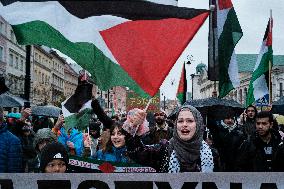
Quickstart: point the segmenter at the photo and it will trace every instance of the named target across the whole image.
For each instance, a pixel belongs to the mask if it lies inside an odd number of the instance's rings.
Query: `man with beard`
[[[209,122],[207,125],[213,138],[214,147],[218,150],[220,157],[221,165],[220,170],[226,172],[230,172],[235,171],[235,158],[238,152],[238,149],[245,139],[245,136],[242,130],[235,119],[233,110],[229,110],[224,113],[224,119],[220,121],[214,122]]]
[[[167,116],[166,116],[165,112],[161,111],[154,113],[155,125],[151,127],[147,135],[143,137],[142,141],[146,144],[148,145],[155,144],[159,143],[162,139],[168,140],[172,137],[173,131],[171,127],[170,128],[166,121]]]
[[[244,133],[249,137],[250,136],[254,133],[256,129],[255,128],[255,119],[257,112],[257,110],[255,106],[251,105],[249,105],[246,109],[244,113],[241,114],[240,119],[240,124],[242,125]]]
[[[256,116],[256,121],[255,126],[257,131],[250,137],[241,145],[239,153],[237,159],[237,167],[238,171],[257,171],[261,172],[276,171],[277,165],[277,160],[280,156],[279,155],[283,154],[283,145],[280,136],[278,132],[272,129],[273,123],[273,117],[272,113],[267,111],[262,111],[264,112],[259,112]],[[282,158],[281,162],[284,160]],[[278,171],[280,171],[278,167]]]

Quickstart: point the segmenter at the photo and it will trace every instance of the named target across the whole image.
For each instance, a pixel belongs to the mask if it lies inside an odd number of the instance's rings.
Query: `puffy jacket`
[[[102,150],[99,150],[96,155],[96,159],[105,161],[120,162],[126,163],[129,162],[129,159],[126,155],[125,157],[126,151],[126,147],[120,148],[115,148],[113,145],[112,150],[112,152],[102,152]]]
[[[10,132],[8,131],[7,127],[4,123],[0,128],[0,173],[12,173],[23,172],[22,167],[22,148],[20,140],[14,135]]]
[[[68,150],[67,143],[67,141],[74,142],[75,152],[77,156],[81,156],[83,152],[84,147],[83,144],[83,136],[82,132],[80,132],[76,129],[72,129],[72,130],[69,137],[66,132],[66,131],[63,126],[60,130],[60,134],[58,138],[58,142],[62,143]]]

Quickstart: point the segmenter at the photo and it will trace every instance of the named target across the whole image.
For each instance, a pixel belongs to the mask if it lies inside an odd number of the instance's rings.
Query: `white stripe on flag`
[[[17,2],[7,6],[2,6],[0,3],[0,13],[11,25],[15,25],[37,20],[46,22],[61,33],[65,37],[69,40],[73,42],[86,42],[93,43],[97,47],[109,58],[114,62],[117,63],[116,59],[115,59],[110,50],[109,50],[99,32],[100,31],[107,29],[130,20],[118,17],[109,15],[97,16],[90,17],[85,19],[81,19],[72,15],[59,3],[55,1],[50,2]]]
[[[267,84],[265,79],[265,75],[261,75],[260,77],[256,79],[253,83],[253,87],[254,91],[253,92],[255,101],[256,100],[258,100],[258,99],[263,97],[264,95],[269,94],[268,91],[268,84]]]
[[[228,70],[229,77],[234,88],[238,87],[240,84],[239,76],[238,71],[238,63],[237,63],[235,51],[233,51],[230,62]]]

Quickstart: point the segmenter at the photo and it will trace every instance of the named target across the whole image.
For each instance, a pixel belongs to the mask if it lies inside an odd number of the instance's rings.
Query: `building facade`
[[[229,93],[225,98],[233,99],[242,104],[245,105],[247,94],[249,89],[249,85],[254,67],[258,54],[237,54],[237,58],[239,70],[240,82],[240,86]],[[271,72],[272,94],[272,102],[277,100],[284,95],[284,87],[283,89],[284,81],[284,55],[273,55],[273,66]],[[218,82],[209,81],[207,75],[207,68],[205,67],[203,72],[197,72],[194,77],[192,81],[194,90],[193,91],[193,99],[201,99],[211,97],[214,90],[214,84],[218,92]]]
[[[10,24],[9,24],[0,16],[0,56],[1,61],[0,70],[1,74],[5,74],[4,75],[6,79],[6,84],[9,88],[11,93],[17,96],[23,96],[24,92],[25,67],[25,59],[26,55],[25,46],[22,46],[17,43],[14,33]]]
[[[80,76],[76,73],[68,63],[67,62],[64,66],[64,79],[65,77],[64,86],[64,96],[68,98],[69,97],[75,93],[76,88],[78,84],[78,78]]]
[[[52,57],[49,53],[49,52],[39,46],[33,46],[32,53],[33,51],[33,62],[32,73],[34,80],[33,78],[32,92],[31,99],[33,103],[39,105],[43,105],[50,104],[51,102],[51,79],[52,61]]]
[[[58,106],[59,106],[62,101],[65,100],[64,93],[64,70],[66,62],[66,60],[60,56],[59,56],[57,52],[53,50],[51,50],[50,53],[52,57],[52,68],[51,73],[52,77],[51,92],[52,103]]]

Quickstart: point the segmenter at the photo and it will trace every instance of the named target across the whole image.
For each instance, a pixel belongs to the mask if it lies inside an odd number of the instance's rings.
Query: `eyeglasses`
[[[165,113],[161,112],[159,113],[155,113],[154,116],[165,116]]]

